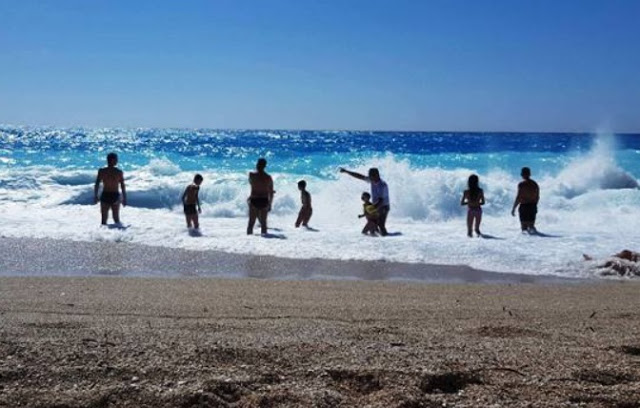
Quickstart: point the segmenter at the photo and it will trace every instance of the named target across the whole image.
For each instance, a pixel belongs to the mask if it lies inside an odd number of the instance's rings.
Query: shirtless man
[[[266,159],[261,158],[257,160],[256,168],[256,172],[249,172],[249,182],[251,186],[251,193],[248,200],[249,208],[249,220],[247,230],[247,235],[252,235],[256,217],[260,223],[262,236],[267,234],[267,217],[268,213],[271,209],[271,205],[274,193],[272,177],[264,171],[267,164]]]
[[[345,173],[353,177],[370,183],[371,187],[371,198],[373,205],[375,205],[378,211],[378,220],[377,220],[381,235],[384,236],[388,235],[386,228],[386,221],[390,208],[389,192],[387,183],[381,179],[379,171],[377,168],[370,168],[367,177],[359,173],[342,168],[339,168],[340,173]]]
[[[531,172],[528,167],[522,167],[521,174],[523,181],[518,184],[518,191],[512,209],[512,216],[515,216],[515,210],[519,205],[519,214],[521,225],[522,232],[536,233],[535,224],[537,210],[537,206],[539,199],[539,187],[537,183],[530,178]]]
[[[118,160],[117,154],[113,153],[108,153],[107,158],[108,166],[103,168],[99,169],[94,188],[95,203],[100,202],[101,206],[102,222],[102,226],[107,224],[109,209],[111,209],[113,218],[116,224],[120,223],[119,213],[120,205],[126,206],[126,193],[123,172],[116,167]],[[102,181],[103,187],[102,195],[98,196],[99,186]],[[119,185],[122,191],[122,200],[120,200]]]

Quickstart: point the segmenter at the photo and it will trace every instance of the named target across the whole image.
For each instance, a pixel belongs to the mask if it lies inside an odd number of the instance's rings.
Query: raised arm
[[[351,171],[341,167],[342,168],[339,168],[340,173],[345,173],[353,177],[361,180],[366,181],[367,177],[359,173]]]
[[[127,205],[126,188],[124,179],[124,175],[122,171],[120,173],[120,185],[122,192],[122,205],[125,206]]]
[[[97,203],[98,203],[99,199],[98,195],[99,187],[101,180],[101,170],[102,172],[101,168],[98,172],[95,183],[94,188],[94,202]]]
[[[480,205],[484,205],[485,203],[485,199],[483,190],[480,190],[479,197],[479,203]]]

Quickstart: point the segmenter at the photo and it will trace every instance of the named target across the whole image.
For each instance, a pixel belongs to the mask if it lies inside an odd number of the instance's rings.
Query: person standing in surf
[[[348,170],[344,168],[339,168],[340,173],[345,173],[353,177],[371,183],[371,197],[373,205],[375,205],[378,210],[378,220],[377,220],[381,235],[384,236],[388,235],[386,227],[386,221],[390,208],[390,203],[388,187],[387,183],[381,179],[379,171],[377,168],[370,168],[367,177],[359,173]]]
[[[518,208],[522,232],[536,233],[535,223],[537,212],[537,205],[539,201],[539,187],[537,183],[530,178],[531,172],[528,167],[523,167],[521,170],[521,176],[524,180],[518,184],[518,190],[511,213],[514,217],[516,208]]]
[[[111,209],[114,222],[120,225],[120,219],[119,215],[120,205],[126,206],[126,191],[123,172],[116,167],[118,163],[118,158],[117,154],[112,152],[107,155],[107,162],[108,166],[103,168],[99,169],[95,183],[94,190],[94,199],[95,203],[100,202],[101,206],[102,225],[106,225],[109,213],[109,209]],[[98,196],[100,183],[104,184],[103,185],[102,195]],[[119,187],[122,192],[122,197],[120,197]]]
[[[306,189],[307,184],[305,180],[300,180],[298,183],[298,188],[301,193],[301,202],[302,206],[299,212],[297,220],[295,222],[295,227],[297,228],[301,226],[308,228],[308,224],[313,212],[311,204],[311,195]]]
[[[193,183],[187,186],[182,196],[183,207],[188,230],[192,228],[199,230],[199,218],[198,214],[202,213],[199,197],[199,190],[203,180],[203,176],[199,174],[196,174],[193,179]]]
[[[476,235],[481,238],[482,235],[479,228],[482,218],[482,207],[485,203],[483,191],[479,186],[479,179],[477,175],[473,174],[468,179],[468,189],[464,191],[460,205],[468,205],[467,221],[468,237],[472,237],[472,229],[475,229]]]
[[[264,171],[267,164],[266,159],[261,158],[257,160],[256,168],[256,172],[249,172],[249,181],[251,188],[250,196],[248,200],[249,210],[249,218],[247,230],[247,235],[252,235],[254,226],[257,218],[260,221],[261,233],[263,235],[267,234],[267,219],[268,213],[271,209],[271,205],[274,193],[272,177]]]

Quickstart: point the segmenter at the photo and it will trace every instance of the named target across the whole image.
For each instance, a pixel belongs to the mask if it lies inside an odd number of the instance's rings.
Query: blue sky
[[[527,131],[593,131],[640,132],[640,0],[444,0],[440,1],[368,0],[212,0],[206,1],[0,0],[0,123],[37,125],[244,128]]]

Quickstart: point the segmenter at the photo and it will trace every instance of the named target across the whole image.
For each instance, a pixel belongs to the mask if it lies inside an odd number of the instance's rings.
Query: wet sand
[[[381,281],[385,280],[436,283],[552,283],[571,282],[575,280],[548,275],[533,276],[515,273],[502,273],[478,270],[462,265],[446,265],[418,264],[376,261],[348,261],[321,259],[293,259],[265,256],[227,253],[216,251],[200,251],[150,246],[120,242],[81,242],[61,240],[20,238],[0,238],[0,276],[103,276],[168,277],[207,277],[312,280],[327,279]]]
[[[351,281],[291,281],[248,279],[193,278],[73,277],[0,277],[0,407],[278,407],[445,407],[639,407],[640,399],[640,284],[632,281],[568,284],[429,284]]]

